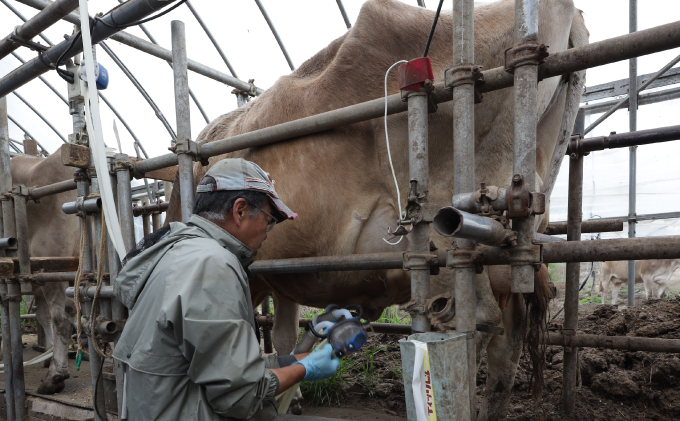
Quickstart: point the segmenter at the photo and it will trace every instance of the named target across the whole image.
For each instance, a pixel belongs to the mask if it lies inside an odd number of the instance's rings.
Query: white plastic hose
[[[121,229],[116,212],[112,186],[109,174],[102,128],[100,118],[100,114],[94,67],[94,59],[90,34],[89,16],[87,0],[79,0],[79,7],[81,22],[81,34],[87,79],[90,83],[85,82],[76,76],[80,85],[85,98],[85,106],[86,126],[90,145],[98,177],[103,210],[106,221],[107,232],[121,260],[127,255],[123,241]]]

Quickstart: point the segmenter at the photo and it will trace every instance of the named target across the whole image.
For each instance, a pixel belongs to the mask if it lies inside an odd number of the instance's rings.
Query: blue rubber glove
[[[312,353],[303,359],[294,364],[302,364],[305,368],[306,372],[304,380],[309,381],[314,381],[326,379],[332,376],[337,370],[340,364],[340,358],[332,358],[332,346],[327,343],[323,349]]]

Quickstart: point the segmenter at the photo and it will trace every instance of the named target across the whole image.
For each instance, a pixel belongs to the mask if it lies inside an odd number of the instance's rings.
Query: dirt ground
[[[561,413],[563,351],[561,347],[548,346],[546,350],[545,388],[542,400],[536,406],[529,394],[528,389],[531,369],[527,358],[522,356],[516,377],[508,415],[508,420],[611,420],[663,420],[680,419],[680,356],[671,354],[593,349],[580,349],[580,376],[574,417],[566,417]],[[305,415],[331,416],[344,419],[382,419],[353,417],[350,413],[358,408],[391,417],[389,421],[406,419],[398,342],[402,335],[373,334],[366,346],[373,349],[383,346],[381,350],[373,355],[373,378],[368,384],[362,371],[371,358],[365,354],[356,354],[352,358],[354,369],[343,373],[344,382],[339,382],[337,396],[325,403],[329,408],[313,407],[314,396],[308,391],[303,406]],[[620,335],[680,339],[680,297],[676,296],[670,299],[646,301],[641,290],[636,293],[637,306],[630,308],[625,307],[625,293],[617,306],[586,302],[579,305],[579,331],[591,334]],[[478,403],[485,397],[486,359],[484,357],[478,375],[477,387]],[[551,306],[551,314],[555,315],[562,306],[564,298],[564,284],[557,283],[558,296]],[[563,313],[549,323],[549,330],[558,330],[563,320]],[[589,295],[587,283],[582,295]]]

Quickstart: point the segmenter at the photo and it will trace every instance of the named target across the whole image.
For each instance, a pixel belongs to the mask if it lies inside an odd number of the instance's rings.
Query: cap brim
[[[277,222],[279,223],[289,219],[292,220],[296,218],[298,215],[291,210],[279,199],[272,196],[268,194],[267,195],[273,204],[274,208],[277,212]]]

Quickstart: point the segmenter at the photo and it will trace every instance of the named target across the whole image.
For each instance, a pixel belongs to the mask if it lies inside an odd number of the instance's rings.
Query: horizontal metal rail
[[[0,60],[22,45],[22,41],[30,41],[46,29],[58,21],[64,16],[71,12],[78,7],[79,0],[56,0],[43,10],[21,25],[16,27],[10,34],[0,41]]]
[[[66,181],[59,182],[52,184],[40,187],[36,187],[29,190],[29,194],[31,199],[39,199],[48,196],[53,195],[72,190],[76,190],[76,182],[73,180],[64,180]]]
[[[43,52],[41,56],[35,58],[11,72],[0,80],[0,96],[4,96],[52,69],[51,63],[56,63],[63,54],[62,60],[66,60],[83,51],[83,41],[79,35],[75,34],[68,39]],[[131,0],[115,8],[106,15],[100,18],[104,23],[97,20],[91,25],[92,42],[97,43],[120,31],[121,26],[131,24],[171,4],[177,0]]]
[[[668,101],[680,98],[680,87],[673,88],[659,91],[639,94],[638,102],[638,106],[647,105]],[[602,113],[608,110],[619,102],[619,100],[615,100],[611,101],[607,101],[599,103],[585,105],[580,108],[585,109],[585,114],[588,115]],[[628,99],[628,97],[623,105],[627,107]]]
[[[595,220],[582,221],[581,226],[581,233],[587,233],[616,232],[623,231],[624,219],[597,219]],[[549,235],[567,235],[567,222],[557,222],[555,223],[550,223],[543,234]]]
[[[207,77],[243,91],[250,92],[257,96],[265,91],[246,82],[192,60],[188,60],[188,69]],[[172,63],[172,52],[166,49],[128,33],[122,31],[109,36],[110,38],[151,55]],[[18,0],[19,2],[35,8],[41,10],[51,3],[46,0]],[[81,21],[77,14],[72,13],[64,17],[65,20],[79,26]]]
[[[567,150],[567,156],[573,153],[580,154],[586,154],[593,151],[598,151],[606,149],[610,149],[630,147],[671,141],[680,140],[680,125],[672,126],[622,133],[618,134],[614,133],[607,136],[603,136],[584,139],[580,139],[576,136],[572,137],[571,141]]]
[[[613,336],[586,334],[579,333],[572,336],[566,336],[560,333],[548,332],[542,339],[543,344],[548,345],[568,347],[612,349],[630,351],[660,352],[669,353],[680,353],[680,339],[649,338],[645,337]]]
[[[133,215],[135,216],[150,215],[156,213],[166,212],[169,206],[169,202],[161,202],[163,203],[145,205],[143,206],[133,206],[132,211],[133,209]]]
[[[630,79],[627,78],[593,86],[586,87],[586,91],[581,98],[581,103],[607,98],[626,95],[628,94]],[[680,67],[674,67],[661,75],[646,88],[651,89],[680,83]],[[643,75],[637,77],[638,81],[637,85],[641,86],[650,78],[656,74],[656,72]]]
[[[372,322],[369,326],[369,330],[378,333],[395,334],[410,335],[412,332],[412,324],[388,323]],[[485,332],[500,334],[502,335],[504,332],[503,328],[499,328],[494,326],[483,325],[477,324],[477,330]],[[259,326],[272,328],[274,317],[272,316],[265,316],[261,315],[256,317]],[[298,327],[305,327],[311,319],[301,318],[298,321]]]
[[[544,78],[556,76],[673,48],[680,47],[680,21],[613,38],[551,55],[539,68],[539,77]],[[384,116],[385,98],[379,98],[361,103],[269,127],[200,145],[200,158],[206,158],[243,149],[259,146],[340,127]],[[503,66],[483,72],[485,83],[479,86],[480,92],[489,92],[513,86],[513,75],[505,71]],[[135,164],[135,172],[142,173],[156,170],[177,164],[177,156],[173,154],[166,154],[140,162]],[[402,102],[400,93],[387,97],[387,115],[406,111],[408,103]],[[437,83],[432,98],[437,103],[452,101],[452,93],[445,88],[443,83]]]
[[[58,282],[73,282],[76,276],[76,272],[55,272],[51,273],[39,273],[33,275],[37,283]]]

